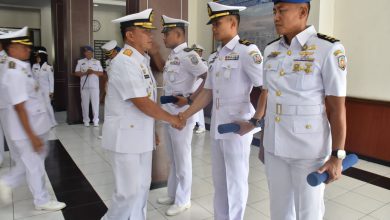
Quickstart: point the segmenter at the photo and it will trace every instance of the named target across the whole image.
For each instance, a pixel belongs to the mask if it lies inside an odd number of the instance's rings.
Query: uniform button
[[[130,125],[130,128],[134,128],[134,125]]]
[[[287,53],[287,55],[291,56],[292,55],[292,51],[290,50],[288,50]]]
[[[282,94],[283,93],[279,90],[277,91],[276,92],[276,96],[281,96]]]
[[[311,129],[313,127],[309,124],[308,123],[305,127],[307,128],[305,129]]]
[[[281,119],[278,115],[276,118],[275,116],[275,120],[278,124],[281,120]]]
[[[280,76],[284,76],[285,75],[285,71],[283,70],[280,71]]]

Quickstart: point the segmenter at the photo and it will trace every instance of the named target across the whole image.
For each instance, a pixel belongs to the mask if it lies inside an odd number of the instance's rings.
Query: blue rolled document
[[[160,99],[161,104],[176,103],[178,100],[179,99],[174,96],[161,96]]]
[[[218,126],[218,132],[221,134],[229,133],[233,132],[234,133],[239,131],[240,130],[240,126],[238,124],[234,123],[229,123],[227,124],[222,124]]]
[[[329,178],[329,174],[326,172],[325,172],[321,174],[314,172],[307,176],[307,181],[312,187],[317,186],[324,182]],[[346,156],[342,163],[342,167],[343,171],[344,171],[356,164],[358,162],[358,158],[356,154],[350,154]]]

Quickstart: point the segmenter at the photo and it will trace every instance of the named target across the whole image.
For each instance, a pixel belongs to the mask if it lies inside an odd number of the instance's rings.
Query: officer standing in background
[[[111,40],[103,45],[101,48],[102,48],[105,54],[106,59],[105,64],[106,64],[105,69],[106,73],[109,79],[110,70],[111,70],[110,66],[112,59],[114,59],[121,49],[118,45],[116,40]],[[102,128],[100,128],[99,134],[98,138],[101,139],[102,137]],[[105,83],[104,88],[104,94],[106,94],[107,90],[107,83]]]
[[[47,63],[48,61],[48,56],[46,51],[42,50],[38,50],[36,55],[35,58],[36,63],[32,66],[32,70],[34,79],[37,81],[41,89],[43,95],[45,99],[52,122],[56,125],[57,123],[55,119],[53,108],[51,104],[51,101],[53,97],[54,93],[54,76],[53,67]]]
[[[209,66],[208,76],[203,90],[194,101],[190,108],[180,115],[183,120],[188,118],[208,105],[213,99],[213,105],[210,131],[212,142],[212,167],[213,183],[215,191],[214,200],[214,215],[216,220],[243,220],[248,196],[248,181],[250,148],[254,131],[243,136],[233,133],[223,134],[219,134],[217,130],[218,125],[237,121],[241,122],[250,120],[254,114],[255,110],[250,101],[250,96],[253,86],[259,87],[262,86],[262,56],[257,46],[239,38],[238,33],[239,22],[240,20],[239,11],[246,9],[245,7],[231,6],[227,6],[209,1],[208,6],[210,20],[208,24],[212,24],[212,29],[215,39],[222,43],[215,53],[211,54],[208,62]]]
[[[346,61],[345,50],[339,40],[317,33],[314,26],[308,26],[307,21],[310,9],[310,0],[274,0],[274,20],[277,33],[282,36],[269,44],[265,49],[264,74],[264,89],[259,100],[267,99],[267,106],[264,102],[260,102],[255,116],[258,120],[263,117],[265,111],[264,148],[260,152],[259,156],[265,163],[270,196],[271,220],[319,220],[324,218],[324,184],[314,187],[307,184],[306,178],[308,174],[316,170],[320,173],[327,172],[330,177],[327,183],[333,182],[341,177],[342,161],[346,155],[344,148],[346,133],[346,112],[345,107],[346,85]]]
[[[4,130],[11,143],[9,144],[15,164],[13,168],[0,179],[0,201],[6,204],[12,202],[12,189],[19,186],[26,177],[29,188],[33,195],[33,199],[36,210],[43,210],[54,211],[63,209],[66,205],[64,203],[52,200],[50,195],[45,185],[45,178],[46,174],[44,161],[48,151],[47,138],[48,140],[48,133],[53,126],[46,104],[38,83],[32,76],[30,63],[26,62],[29,58],[32,44],[27,35],[28,28],[26,27],[18,31],[0,35],[0,38],[8,55],[0,80],[0,101],[9,105],[5,108],[2,108],[0,114],[1,120],[4,126]]]
[[[93,48],[90,46],[86,46],[83,48],[84,56],[85,58],[79,60],[76,67],[74,75],[80,77],[81,103],[83,119],[84,126],[89,127],[90,125],[89,110],[89,106],[91,102],[92,107],[93,117],[93,125],[98,128],[99,124],[99,104],[100,100],[99,93],[99,77],[103,75],[103,69],[101,65],[100,61],[93,58]]]
[[[157,93],[155,80],[150,67],[150,58],[146,53],[152,46],[151,30],[156,28],[153,25],[153,9],[148,9],[138,13],[129,15],[113,20],[113,23],[120,23],[121,34],[125,43],[124,47],[111,63],[107,93],[105,101],[105,118],[103,126],[103,134],[102,147],[107,149],[115,180],[115,188],[110,209],[102,219],[107,220],[146,220],[148,194],[151,182],[152,156],[154,145],[154,128],[155,120],[162,120],[168,122],[175,127],[180,128],[182,123],[177,116],[170,115],[156,104]]]
[[[4,158],[5,138],[3,130],[3,128],[2,123],[0,118],[0,167],[2,166],[4,159]],[[4,63],[6,62],[7,55],[0,41],[0,75],[2,74],[3,70]],[[3,106],[3,105],[0,100],[0,108],[4,107]],[[0,32],[0,35],[5,34],[4,32]]]
[[[196,134],[201,134],[205,132],[206,131],[205,124],[204,113],[203,109],[194,115],[195,121],[197,123],[197,127],[195,131]],[[201,46],[197,44],[193,44],[191,48],[193,48],[196,53],[200,56],[203,62],[206,66],[208,65],[207,61],[202,57],[204,50],[205,49]],[[199,78],[195,83],[193,89],[193,91],[195,91],[201,86],[199,85],[203,85],[205,81],[201,78]]]
[[[207,67],[202,61],[198,54],[191,48],[190,49],[185,41],[185,27],[189,25],[188,21],[172,18],[164,15],[162,16],[164,40],[165,46],[172,50],[165,64],[163,75],[165,96],[175,96],[180,100],[175,103],[164,104],[163,109],[174,115],[186,110],[192,102],[192,101],[199,92],[195,91],[192,95],[192,89],[198,77],[205,79],[207,74]],[[195,119],[192,117],[187,120],[186,126],[181,130],[174,129],[166,122],[164,126],[165,145],[170,159],[170,170],[168,180],[168,197],[158,198],[157,202],[161,204],[172,205],[166,212],[166,215],[171,216],[176,215],[191,207],[192,166],[191,145]],[[198,90],[199,91],[203,88],[203,83]]]
[[[105,65],[105,70],[107,73],[108,74],[110,70],[110,64],[112,59],[119,53],[121,49],[118,45],[116,40],[112,40],[106,43],[101,47],[104,51],[106,58]]]

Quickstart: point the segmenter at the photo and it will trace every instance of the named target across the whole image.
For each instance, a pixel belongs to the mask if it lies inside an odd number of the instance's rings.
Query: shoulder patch
[[[250,46],[248,45],[254,44],[248,40],[244,39],[243,40],[239,40],[239,43],[245,45],[246,46]]]
[[[189,57],[191,62],[193,65],[197,65],[199,62],[198,57],[195,55],[190,55]]]
[[[131,57],[133,53],[134,52],[130,49],[125,49],[123,52],[124,55]]]
[[[11,69],[15,69],[16,67],[16,63],[12,61],[10,61],[8,65],[8,68]]]
[[[183,49],[185,52],[190,52],[194,50],[194,48],[187,48]]]
[[[337,39],[330,36],[325,35],[320,33],[317,33],[317,37],[324,40],[328,41],[332,43],[338,42],[341,41]]]
[[[280,37],[268,43],[267,46],[275,42],[280,40],[282,38]]]

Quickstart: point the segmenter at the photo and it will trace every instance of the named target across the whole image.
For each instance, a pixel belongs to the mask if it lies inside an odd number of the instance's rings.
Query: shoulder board
[[[187,48],[183,49],[185,52],[190,52],[194,50],[193,48]]]
[[[8,64],[8,68],[11,69],[15,69],[16,67],[16,63],[12,61],[11,60]]]
[[[320,33],[317,33],[318,38],[328,41],[332,43],[338,42],[341,41],[337,39]]]
[[[249,45],[253,44],[253,43],[247,40],[243,39],[244,40],[239,40],[239,43],[245,45],[245,46],[249,46]]]
[[[282,38],[280,37],[268,43],[267,46],[275,42],[280,40]]]
[[[129,49],[125,49],[123,52],[124,55],[131,57],[133,53],[133,51]]]

